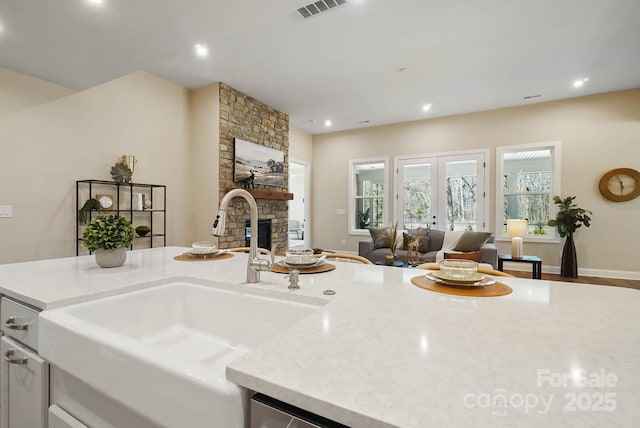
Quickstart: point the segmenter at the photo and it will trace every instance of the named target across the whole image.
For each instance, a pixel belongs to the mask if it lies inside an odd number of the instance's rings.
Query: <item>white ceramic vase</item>
[[[95,258],[96,262],[99,266],[103,268],[107,268],[118,267],[123,265],[126,259],[127,253],[127,248],[122,247],[115,249],[111,250],[99,249],[95,250]]]

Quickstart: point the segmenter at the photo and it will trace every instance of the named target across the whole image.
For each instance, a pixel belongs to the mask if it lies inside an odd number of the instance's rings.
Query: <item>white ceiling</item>
[[[106,0],[99,6],[84,0],[0,0],[0,65],[78,90],[85,89],[140,69],[193,89],[221,81],[290,115],[292,125],[314,134],[547,101],[640,87],[640,0],[348,0],[347,4],[306,20],[295,11],[312,1],[308,0]],[[211,54],[205,59],[196,57],[192,49],[195,43],[207,45]],[[572,88],[573,80],[584,77],[591,79],[581,89]],[[432,103],[431,112],[422,112],[422,105]],[[332,119],[332,128],[323,126],[326,119]],[[526,101],[528,95],[541,95]]]

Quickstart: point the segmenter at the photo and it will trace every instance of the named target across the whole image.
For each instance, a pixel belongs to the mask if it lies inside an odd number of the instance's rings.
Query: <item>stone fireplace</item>
[[[284,187],[256,185],[256,190],[284,193],[288,192],[289,132],[289,119],[287,115],[220,82],[219,87],[219,103],[220,107],[219,120],[220,127],[219,142],[219,194],[220,200],[229,189],[242,187],[242,183],[233,182],[234,137],[284,152]],[[277,244],[279,253],[288,247],[288,204],[286,200],[256,197],[259,219],[268,219],[271,223],[270,245],[260,247],[270,249],[272,245]],[[250,217],[248,203],[237,197],[229,205],[227,212],[227,234],[219,239],[220,248],[226,248],[246,246],[245,221]],[[262,237],[259,229],[258,238]]]

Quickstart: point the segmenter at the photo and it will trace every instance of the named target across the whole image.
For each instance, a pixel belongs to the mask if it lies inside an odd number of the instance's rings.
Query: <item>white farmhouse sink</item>
[[[39,352],[51,363],[162,426],[169,427],[243,427],[248,393],[225,379],[226,365],[326,303],[326,301],[287,293],[276,293],[235,285],[180,278],[164,284],[121,295],[42,312],[39,321]]]

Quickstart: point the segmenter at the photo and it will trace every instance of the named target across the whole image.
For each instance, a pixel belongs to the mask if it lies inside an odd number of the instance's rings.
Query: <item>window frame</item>
[[[370,164],[374,164],[384,163],[384,192],[382,197],[383,205],[382,213],[384,226],[388,224],[389,214],[389,157],[374,157],[372,158],[349,159],[349,191],[348,216],[348,235],[369,235],[368,229],[363,229],[357,228],[355,223],[356,213],[356,198],[360,197],[363,198],[365,197],[356,194],[357,185],[355,178],[356,166]]]
[[[557,211],[552,196],[561,194],[561,141],[549,141],[517,145],[501,146],[496,146],[496,172],[495,181],[496,185],[495,214],[495,240],[500,241],[510,241],[512,238],[503,232],[504,228],[503,216],[504,202],[503,181],[504,173],[503,154],[508,153],[536,150],[551,150],[551,154],[550,171],[551,175],[549,195],[549,218],[554,219]],[[527,242],[547,242],[556,243],[560,242],[560,238],[557,232],[556,228],[552,228],[550,234],[546,236],[528,234],[522,238]]]

